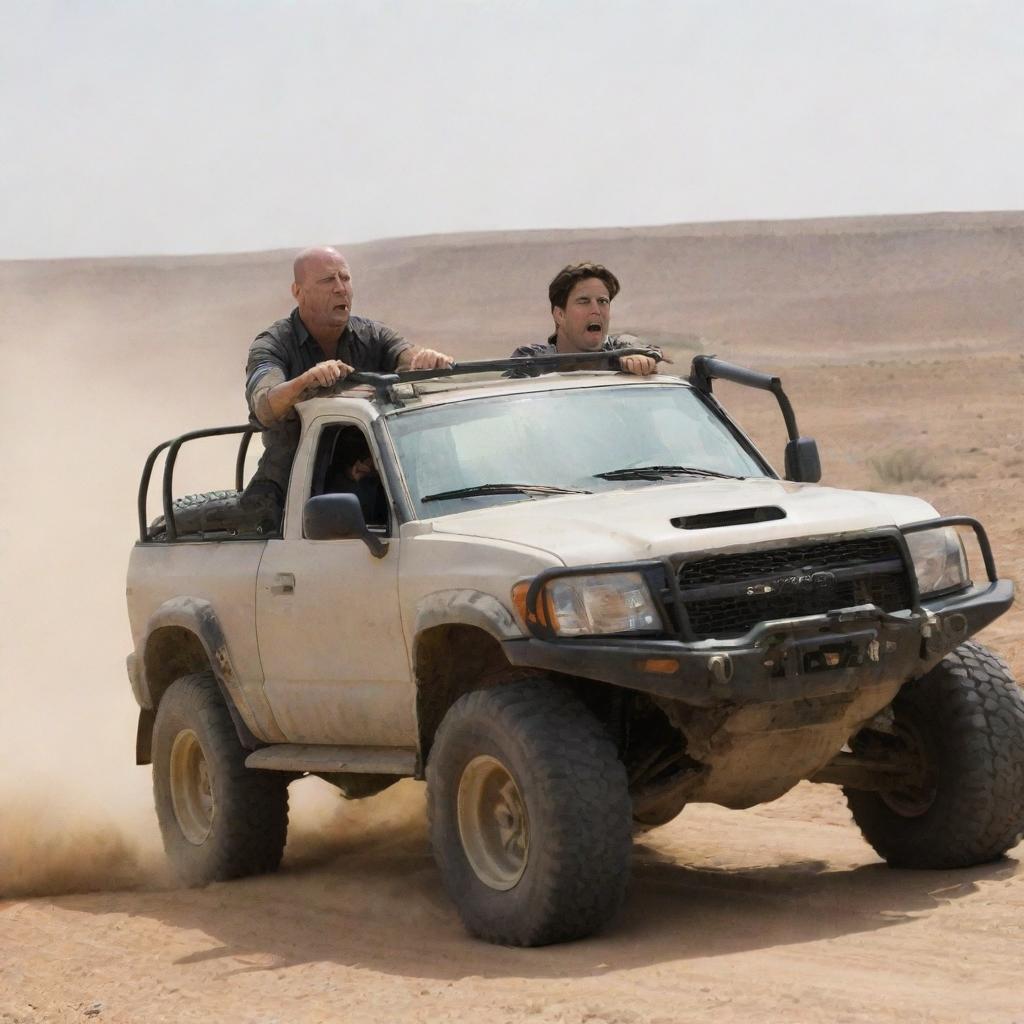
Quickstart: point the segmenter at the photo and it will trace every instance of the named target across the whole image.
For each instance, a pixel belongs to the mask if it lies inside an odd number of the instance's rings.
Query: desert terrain
[[[0,551],[0,1023],[97,1020],[115,1024],[163,1022],[479,1021],[516,1024],[672,1024],[676,1022],[1024,1022],[1024,845],[996,864],[958,872],[906,872],[887,869],[856,833],[838,790],[804,784],[773,804],[742,812],[698,805],[637,841],[630,897],[622,917],[595,939],[535,951],[491,947],[467,938],[442,892],[426,839],[422,784],[409,781],[366,802],[346,803],[317,779],[292,784],[293,825],[280,874],[183,891],[168,878],[152,809],[149,770],[134,765],[136,711],[123,665],[130,643],[124,604],[124,571],[136,528],[137,478],[150,447],[184,430],[245,420],[240,383],[248,344],[257,331],[289,310],[290,251],[237,255],[0,263],[0,352],[3,358]],[[974,514],[988,526],[1001,574],[1024,584],[1024,213],[979,213],[604,230],[437,236],[344,246],[355,274],[355,311],[391,323],[413,340],[468,358],[499,354],[548,334],[547,281],[565,262],[590,258],[612,266],[624,285],[613,307],[613,330],[631,330],[664,345],[680,374],[698,350],[781,374],[804,434],[818,438],[826,484],[920,494],[944,514]],[[785,432],[771,397],[720,386],[717,392],[778,466]],[[1024,681],[1024,610],[1019,602],[982,635]],[[183,466],[183,490],[230,485],[231,456],[212,443],[210,451]]]

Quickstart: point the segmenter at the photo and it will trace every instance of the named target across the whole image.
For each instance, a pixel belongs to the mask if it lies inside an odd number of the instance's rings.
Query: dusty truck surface
[[[1013,584],[999,577],[983,526],[967,517],[942,517],[920,498],[822,487],[816,444],[800,432],[778,378],[701,356],[688,377],[633,377],[550,356],[359,379],[373,387],[369,399],[341,392],[297,405],[302,427],[281,523],[254,521],[237,503],[252,427],[196,431],[160,445],[147,460],[139,490],[139,537],[130,557],[127,594],[133,644],[127,668],[139,707],[137,762],[152,765],[156,806],[167,853],[183,882],[197,884],[274,870],[285,846],[290,780],[315,773],[353,799],[372,794],[406,776],[426,780],[431,845],[443,882],[469,932],[496,943],[535,945],[581,937],[609,922],[625,897],[633,834],[668,822],[694,801],[741,808],[776,799],[803,779],[841,786],[866,841],[893,867],[950,868],[990,861],[1017,844],[1024,830],[1024,700],[1004,661],[970,638],[1012,604]],[[778,399],[789,437],[781,477],[719,404],[712,387],[717,378],[767,391]],[[233,490],[175,498],[172,474],[182,445],[233,432],[240,438]],[[342,461],[354,440],[368,448],[377,474],[353,489]],[[146,498],[162,457],[161,516],[151,523]]]

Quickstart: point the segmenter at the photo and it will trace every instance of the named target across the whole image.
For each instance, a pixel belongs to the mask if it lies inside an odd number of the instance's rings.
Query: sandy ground
[[[915,873],[887,870],[860,838],[834,789],[804,785],[773,804],[740,813],[699,805],[637,842],[630,899],[622,917],[601,936],[563,947],[524,951],[489,947],[466,937],[442,892],[426,843],[422,785],[410,781],[369,801],[347,805],[317,779],[292,785],[293,825],[283,871],[275,876],[181,892],[168,879],[151,808],[148,770],[133,767],[135,712],[125,675],[124,567],[134,532],[137,475],[148,448],[181,429],[240,420],[239,380],[247,342],[256,329],[288,309],[283,253],[241,257],[0,265],[0,346],[9,388],[0,412],[3,513],[0,517],[0,702],[0,1022],[75,1021],[486,1021],[630,1024],[685,1021],[1024,1022],[1024,872],[1021,847],[999,863],[967,871]],[[1024,214],[993,214],[590,233],[468,236],[375,244],[356,249],[357,309],[399,324],[416,340],[442,343],[458,356],[493,353],[546,332],[543,286],[562,261],[593,254],[619,270],[626,288],[615,309],[615,326],[639,328],[671,345],[681,371],[695,346],[783,373],[804,432],[819,438],[827,484],[920,493],[944,513],[977,514],[989,527],[1002,575],[1024,580]],[[722,389],[723,398],[778,463],[784,437],[769,398]],[[983,636],[1024,679],[1024,615],[1019,604]],[[222,486],[226,453],[213,451],[183,468],[187,487]],[[872,464],[902,450],[927,456],[914,480],[884,480]]]

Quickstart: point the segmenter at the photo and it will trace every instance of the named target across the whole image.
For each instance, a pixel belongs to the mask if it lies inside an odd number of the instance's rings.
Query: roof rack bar
[[[610,363],[616,368],[619,357],[642,354],[658,361],[667,361],[660,349],[640,346],[619,349],[570,354],[560,353],[531,356],[457,362],[448,367],[382,373],[357,371],[338,381],[331,393],[343,397],[349,385],[368,385],[374,388],[377,397],[388,396],[395,385],[496,371],[525,371],[522,376],[534,376],[531,370],[577,369],[592,364],[599,369]]]
[[[659,350],[648,347],[632,347],[619,349],[567,354],[561,353],[522,357],[456,362],[452,366],[432,369],[398,371],[396,384],[500,370],[557,369],[563,367],[577,367],[610,362],[615,363],[623,356],[644,355],[661,361],[664,357]],[[356,375],[350,375],[348,380],[352,380]]]

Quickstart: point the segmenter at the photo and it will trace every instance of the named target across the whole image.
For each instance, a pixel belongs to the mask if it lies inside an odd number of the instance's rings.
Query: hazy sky
[[[497,228],[572,227],[895,212],[1024,208],[1024,3],[931,0],[504,0],[148,0],[0,1],[0,258],[247,250],[400,235]]]

